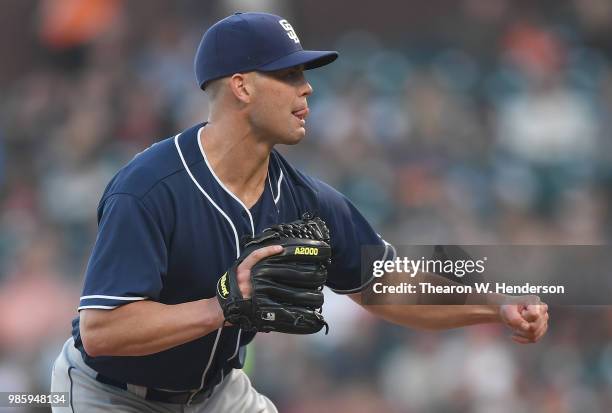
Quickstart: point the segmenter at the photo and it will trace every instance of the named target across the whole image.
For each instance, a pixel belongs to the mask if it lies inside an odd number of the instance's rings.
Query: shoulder
[[[105,197],[120,193],[129,194],[141,198],[147,193],[157,184],[165,178],[181,170],[174,147],[173,138],[168,138],[157,143],[137,154],[134,158],[118,171],[109,184],[105,193]]]
[[[121,231],[128,227],[131,222],[156,222],[170,234],[175,213],[175,180],[169,181],[184,171],[176,149],[174,140],[175,135],[155,143],[138,154],[117,172],[108,184],[99,202],[97,212],[99,224],[104,221],[106,226],[116,231]]]
[[[178,154],[175,142],[176,135],[162,140],[152,145],[141,152],[135,155],[133,159],[120,169],[107,186],[102,200],[116,194],[127,194],[142,199],[161,183],[176,174],[185,171]],[[181,133],[182,134],[192,133],[196,126]]]

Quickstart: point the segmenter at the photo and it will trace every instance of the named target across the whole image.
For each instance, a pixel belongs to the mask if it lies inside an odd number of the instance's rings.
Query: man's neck
[[[271,149],[270,145],[256,139],[250,130],[242,125],[231,122],[216,122],[208,124],[201,129],[198,137],[212,170],[222,183],[249,208],[255,204],[263,192],[267,178],[269,158]]]

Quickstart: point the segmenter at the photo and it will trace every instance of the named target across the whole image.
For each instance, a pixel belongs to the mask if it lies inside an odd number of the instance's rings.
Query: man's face
[[[272,72],[254,72],[255,91],[249,112],[249,118],[253,127],[260,136],[264,136],[274,144],[297,144],[305,135],[305,125],[308,114],[307,97],[312,94],[312,88],[305,78],[303,68],[299,66]]]

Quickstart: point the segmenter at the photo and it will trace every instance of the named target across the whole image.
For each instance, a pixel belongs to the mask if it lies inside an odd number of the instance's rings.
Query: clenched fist
[[[522,344],[536,343],[543,337],[547,330],[549,317],[547,304],[543,303],[537,298],[536,300],[530,299],[528,303],[521,303],[505,304],[500,306],[500,315],[502,322],[512,330],[513,334],[511,337],[513,341]]]

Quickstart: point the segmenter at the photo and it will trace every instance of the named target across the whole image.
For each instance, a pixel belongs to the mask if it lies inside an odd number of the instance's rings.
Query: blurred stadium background
[[[47,391],[52,362],[69,332],[79,297],[83,272],[96,232],[96,205],[106,183],[118,168],[146,146],[206,118],[207,100],[196,86],[192,70],[193,53],[204,29],[235,10],[273,11],[290,19],[306,48],[338,49],[342,57],[328,68],[307,73],[314,88],[307,139],[297,147],[282,149],[300,168],[323,179],[350,197],[387,240],[397,244],[438,243],[608,244],[612,234],[612,3],[608,0],[480,0],[376,1],[338,0],[323,2],[264,0],[200,1],[140,0],[2,0],[0,20],[0,391]],[[282,412],[529,413],[612,412],[612,310],[604,307],[551,308],[552,330],[539,345],[514,346],[503,328],[484,326],[440,333],[417,332],[378,322],[344,298],[328,293],[325,313],[332,323],[330,336],[292,337],[261,335],[252,346],[249,373],[258,389],[273,398]]]

